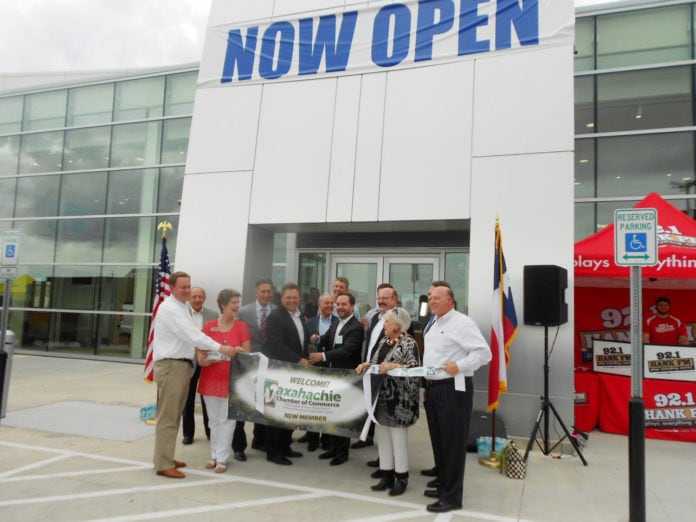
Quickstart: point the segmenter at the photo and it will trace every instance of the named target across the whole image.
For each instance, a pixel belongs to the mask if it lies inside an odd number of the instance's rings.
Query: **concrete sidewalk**
[[[248,449],[248,462],[233,461],[225,474],[215,474],[203,467],[210,455],[200,420],[194,445],[177,447],[177,458],[187,462],[186,479],[176,481],[156,476],[151,465],[155,430],[139,420],[139,407],[155,401],[155,387],[142,381],[142,366],[133,364],[14,355],[6,418],[0,420],[0,521],[138,520],[163,519],[189,520],[320,521],[452,520],[471,521],[623,521],[628,520],[628,470],[626,437],[593,432],[584,453],[590,465],[585,468],[577,457],[551,458],[536,452],[531,453],[526,480],[513,480],[479,465],[475,454],[468,455],[463,510],[435,516],[424,509],[432,500],[422,495],[428,479],[417,472],[433,464],[424,416],[410,431],[411,476],[407,492],[398,498],[372,491],[367,461],[376,458],[376,447],[351,451],[350,460],[340,467],[330,467],[298,442],[292,446],[305,454],[293,466],[283,467],[267,463],[263,453]],[[647,519],[653,521],[685,521],[693,517],[692,496],[696,480],[691,466],[696,460],[695,444],[647,440],[646,445]]]

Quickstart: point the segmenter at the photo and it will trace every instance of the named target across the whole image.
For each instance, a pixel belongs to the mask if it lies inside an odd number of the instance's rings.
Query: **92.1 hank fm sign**
[[[615,239],[615,264],[621,266],[652,266],[658,263],[657,248],[657,210],[652,208],[631,208],[629,209],[616,209],[614,213]]]

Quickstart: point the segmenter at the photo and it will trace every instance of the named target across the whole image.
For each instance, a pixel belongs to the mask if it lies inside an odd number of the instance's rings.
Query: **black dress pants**
[[[195,419],[194,414],[196,391],[201,369],[201,367],[197,365],[190,380],[188,394],[182,415],[182,425],[183,437],[193,439],[195,434]],[[208,439],[210,438],[210,431],[208,423],[208,416],[204,401],[201,401],[205,432]]]
[[[426,414],[428,418],[428,425],[435,458],[435,464],[438,470],[438,477],[442,483],[439,500],[453,506],[462,507],[464,476],[469,425],[473,406],[473,381],[472,377],[466,377],[466,392],[456,391],[454,387],[454,379],[448,379],[440,381],[428,381],[427,389]]]
[[[290,446],[292,442],[292,431],[294,430],[267,425],[265,429],[266,447],[267,458],[271,459],[273,458],[286,456],[290,451]]]

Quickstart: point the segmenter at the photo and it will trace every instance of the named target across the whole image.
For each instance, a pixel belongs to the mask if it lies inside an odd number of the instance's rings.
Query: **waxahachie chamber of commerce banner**
[[[313,431],[320,431],[331,434],[358,438],[368,416],[363,393],[362,378],[352,369],[335,369],[311,367],[305,368],[295,364],[268,359],[258,354],[242,354],[237,355],[232,366],[230,378],[229,417],[233,419]],[[379,390],[377,381],[372,390]]]

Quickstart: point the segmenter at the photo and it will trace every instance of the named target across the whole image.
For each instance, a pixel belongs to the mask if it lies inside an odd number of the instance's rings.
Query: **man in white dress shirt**
[[[473,372],[491,360],[491,350],[473,319],[454,309],[454,296],[450,287],[432,285],[428,293],[428,301],[435,319],[425,335],[423,366],[445,369],[445,376],[426,377],[427,399],[425,403],[428,425],[438,473],[439,488],[424,491],[426,495],[438,499],[427,507],[427,511],[440,513],[462,508],[463,486],[468,432],[473,403]],[[465,391],[455,389],[454,377],[463,373],[465,384]]]
[[[190,314],[188,303],[191,291],[190,275],[179,271],[170,276],[171,295],[164,300],[159,307],[154,324],[153,357],[155,364],[154,378],[158,389],[158,412],[155,436],[154,465],[157,474],[169,478],[184,478],[185,476],[178,468],[185,467],[185,463],[174,459],[177,435],[193,369],[193,361],[196,347],[206,350],[216,351],[231,357],[235,356],[238,350],[230,346],[222,345],[205,335],[194,323]]]

